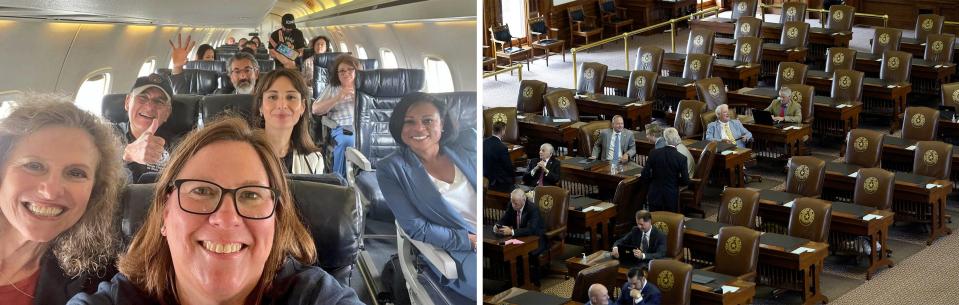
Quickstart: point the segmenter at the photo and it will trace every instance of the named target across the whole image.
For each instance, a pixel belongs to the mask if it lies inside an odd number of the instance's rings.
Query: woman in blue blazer
[[[446,104],[425,93],[413,93],[404,97],[394,108],[389,125],[390,133],[401,148],[377,163],[377,178],[382,192],[390,202],[389,206],[403,230],[412,238],[446,250],[455,261],[458,269],[457,279],[444,283],[447,288],[471,300],[477,300],[476,248],[477,236],[476,188],[476,131],[471,129],[457,132],[453,126],[452,119],[447,117]]]

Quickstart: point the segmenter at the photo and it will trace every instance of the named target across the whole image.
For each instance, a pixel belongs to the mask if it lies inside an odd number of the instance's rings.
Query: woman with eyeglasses
[[[169,164],[160,175],[146,220],[135,236],[127,252],[118,262],[119,272],[109,283],[102,283],[95,295],[79,294],[68,304],[361,304],[353,290],[340,284],[322,269],[310,266],[316,259],[316,249],[308,231],[299,220],[279,159],[275,157],[266,138],[248,126],[242,118],[228,117],[191,133],[177,148]]]
[[[330,83],[321,96],[312,106],[312,113],[316,115],[327,115],[339,125],[331,131],[331,136],[336,143],[333,154],[333,171],[344,177],[346,176],[345,157],[346,148],[354,146],[353,128],[355,97],[355,79],[356,71],[361,69],[360,61],[346,53],[336,58],[334,62],[330,67]]]
[[[286,172],[294,174],[322,174],[324,170],[323,156],[315,145],[309,133],[311,116],[306,113],[308,92],[305,82],[297,71],[288,69],[280,69],[272,71],[258,81],[253,95],[254,101],[252,126],[265,130],[266,136],[276,156],[282,160]]]
[[[120,190],[125,179],[120,159],[119,144],[111,128],[90,113],[80,110],[69,100],[56,96],[32,95],[24,98],[0,124],[0,210],[0,280],[0,303],[9,305],[44,304],[63,304],[76,293],[96,291],[96,284],[116,274],[114,265],[120,246],[118,230],[113,221]]]
[[[400,148],[377,163],[377,180],[384,196],[389,199],[389,206],[401,228],[412,238],[445,250],[455,260],[458,273],[457,279],[446,284],[446,288],[474,302],[477,298],[476,249],[477,236],[476,189],[476,131],[471,129],[458,132],[447,112],[446,104],[426,93],[418,92],[406,96],[395,106],[389,122],[390,133]]]

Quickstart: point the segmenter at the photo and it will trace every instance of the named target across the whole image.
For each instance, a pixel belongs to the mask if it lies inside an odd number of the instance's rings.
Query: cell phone
[[[294,50],[290,48],[285,44],[278,44],[276,48],[276,51],[291,60],[294,60],[297,56],[298,55],[295,50]]]
[[[499,229],[503,227],[504,226],[500,224],[496,224],[493,226],[497,229]]]

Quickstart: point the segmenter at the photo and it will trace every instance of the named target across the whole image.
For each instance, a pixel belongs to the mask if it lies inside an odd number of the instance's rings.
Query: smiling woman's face
[[[440,118],[438,110],[432,103],[424,101],[413,104],[408,110],[404,118],[404,122],[401,135],[404,143],[416,152],[426,151],[438,146],[442,135],[442,131],[443,123]]]
[[[23,137],[13,146],[2,169],[2,183],[0,183],[0,210],[3,216],[0,220],[0,231],[5,231],[12,227],[26,240],[41,242],[47,242],[52,240],[75,224],[83,216],[88,204],[95,180],[95,175],[99,160],[98,149],[94,146],[92,136],[80,128],[57,126],[49,126]]]

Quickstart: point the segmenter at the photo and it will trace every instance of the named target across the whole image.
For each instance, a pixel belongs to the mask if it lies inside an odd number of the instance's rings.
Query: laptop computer
[[[779,124],[774,121],[771,112],[765,110],[759,109],[753,109],[752,112],[755,123],[761,125],[773,126],[778,128]]]

